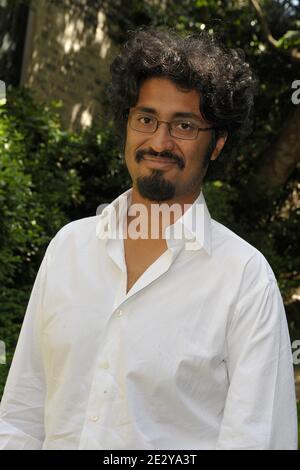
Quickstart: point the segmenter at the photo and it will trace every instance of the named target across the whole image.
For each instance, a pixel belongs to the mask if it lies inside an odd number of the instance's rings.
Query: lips
[[[147,155],[143,157],[144,160],[157,162],[166,163],[178,163],[173,159],[165,157],[159,157],[147,156]]]
[[[159,170],[166,171],[173,169],[177,167],[177,162],[170,158],[164,157],[154,157],[146,156],[142,158],[142,162],[141,163],[146,167],[150,169],[155,169]]]

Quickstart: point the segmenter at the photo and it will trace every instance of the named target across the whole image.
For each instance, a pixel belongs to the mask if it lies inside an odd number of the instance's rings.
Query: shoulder
[[[61,228],[52,239],[49,244],[48,249],[50,253],[58,252],[61,250],[65,250],[71,248],[75,248],[79,249],[91,242],[95,242],[96,238],[96,231],[97,225],[100,219],[100,214],[95,216],[87,217],[75,220],[68,223]]]
[[[99,221],[100,215],[96,215],[94,216],[86,217],[72,221],[63,226],[57,233],[54,237],[62,237],[72,235],[81,234],[85,234],[91,229],[96,226],[98,219]]]
[[[216,260],[222,271],[222,277],[227,285],[231,287],[228,290],[232,293],[234,298],[232,310],[228,318],[228,324],[231,328],[239,322],[243,322],[250,327],[250,322],[255,322],[259,317],[269,324],[272,329],[281,321],[285,319],[284,308],[281,295],[275,275],[268,261],[265,257],[259,250],[225,226],[213,220],[212,228]]]
[[[244,239],[222,224],[213,219],[211,220],[212,232],[212,246],[213,252],[216,258],[224,267],[233,271],[238,271],[242,277],[244,281],[248,280],[248,287],[251,288],[250,284],[257,284],[276,280],[274,273],[269,263],[263,254],[259,250]]]

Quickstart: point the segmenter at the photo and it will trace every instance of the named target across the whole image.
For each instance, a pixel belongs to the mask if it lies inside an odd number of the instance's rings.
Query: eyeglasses
[[[128,115],[129,124],[132,129],[139,132],[152,134],[155,133],[161,123],[166,123],[168,126],[169,132],[171,136],[179,139],[188,140],[194,140],[198,138],[199,131],[208,131],[217,128],[215,127],[202,128],[196,125],[193,121],[180,119],[173,120],[169,122],[167,121],[160,121],[156,118],[144,113],[134,112]]]

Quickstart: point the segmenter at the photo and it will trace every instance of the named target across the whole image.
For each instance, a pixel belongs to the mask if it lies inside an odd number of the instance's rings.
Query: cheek
[[[125,143],[125,160],[128,166],[129,163],[130,165],[130,161],[134,159],[135,153],[134,144],[133,139],[132,139],[127,135]]]
[[[128,155],[135,154],[138,144],[138,140],[136,135],[131,134],[130,129],[128,130],[127,128],[127,131],[125,143],[125,151]]]
[[[182,148],[182,150],[186,160],[186,167],[188,168],[193,167],[200,161],[201,149],[200,145],[196,145],[192,146],[186,146],[186,148]]]
[[[125,159],[128,165],[129,164],[136,164],[135,160],[136,152],[141,149],[145,149],[149,147],[149,145],[147,145],[147,140],[143,135],[135,134],[134,135],[129,131],[126,138],[125,145]]]
[[[126,139],[125,146],[125,154],[124,152],[125,159],[125,163],[129,172],[132,177],[135,170],[136,172],[137,163],[135,160],[136,151],[138,150],[138,142],[136,142],[136,139],[132,138],[129,134]]]
[[[189,151],[189,157],[188,159],[191,165],[196,166],[201,166],[205,157],[209,143],[206,138],[205,141],[202,141],[198,143]]]

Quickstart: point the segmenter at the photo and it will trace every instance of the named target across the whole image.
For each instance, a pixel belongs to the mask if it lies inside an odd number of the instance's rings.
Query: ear
[[[217,141],[216,145],[213,151],[210,159],[213,160],[217,159],[217,158],[221,151],[224,146],[228,136],[228,132],[224,131],[219,137]]]

